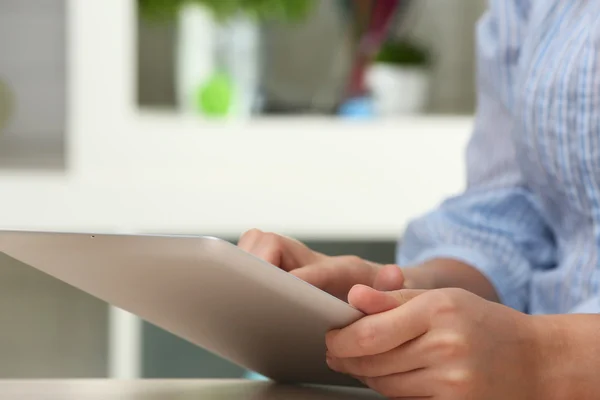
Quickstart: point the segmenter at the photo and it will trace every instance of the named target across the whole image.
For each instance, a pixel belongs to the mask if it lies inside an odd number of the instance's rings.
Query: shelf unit
[[[68,173],[5,170],[0,172],[0,184],[4,190],[0,219],[5,228],[48,229],[174,233],[201,233],[234,238],[247,228],[258,227],[301,237],[347,239],[359,238],[388,239],[397,237],[410,219],[434,206],[445,197],[462,189],[464,177],[462,155],[471,125],[470,119],[437,117],[402,119],[374,122],[358,122],[308,118],[261,120],[245,123],[207,124],[194,119],[157,114],[139,116],[137,127],[110,132],[81,132],[73,138],[68,160]]]

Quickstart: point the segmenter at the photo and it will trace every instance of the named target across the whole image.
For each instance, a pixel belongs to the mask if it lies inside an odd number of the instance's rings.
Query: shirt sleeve
[[[504,304],[521,311],[527,311],[531,273],[534,266],[553,262],[554,246],[551,233],[541,215],[535,199],[525,183],[518,165],[512,134],[513,120],[515,70],[519,58],[521,41],[526,27],[530,4],[522,0],[491,0],[489,9],[477,25],[477,87],[478,103],[473,132],[466,151],[467,173],[467,187],[464,193],[446,200],[437,209],[412,221],[405,232],[398,250],[398,264],[408,267],[433,258],[450,258],[460,260],[480,270],[490,281]]]
[[[573,314],[596,314],[600,313],[600,296],[596,296],[591,298],[590,298],[583,302],[573,309],[570,313]]]

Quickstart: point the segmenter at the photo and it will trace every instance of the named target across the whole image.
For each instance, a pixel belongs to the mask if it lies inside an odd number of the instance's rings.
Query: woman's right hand
[[[353,286],[359,284],[366,285],[381,291],[390,291],[404,288],[404,275],[401,269],[395,265],[382,265],[365,260],[355,256],[328,256],[311,249],[299,241],[283,236],[254,229],[245,233],[237,243],[240,248],[262,259],[339,298],[346,301],[348,293]]]

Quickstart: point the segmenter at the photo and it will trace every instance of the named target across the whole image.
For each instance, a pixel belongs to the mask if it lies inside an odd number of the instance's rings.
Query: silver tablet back
[[[28,232],[0,232],[0,251],[111,304],[135,314],[143,319],[237,364],[280,382],[343,385],[359,385],[354,380],[329,370],[325,362],[325,334],[328,330],[345,326],[360,318],[362,314],[344,302],[245,252],[229,242],[206,237],[128,235]]]

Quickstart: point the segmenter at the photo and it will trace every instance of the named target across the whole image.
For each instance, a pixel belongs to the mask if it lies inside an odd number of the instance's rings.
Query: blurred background
[[[294,235],[326,254],[355,254],[381,263],[391,263],[406,221],[462,185],[462,152],[474,109],[474,27],[486,7],[485,0],[127,0],[91,2],[60,0],[0,0],[0,227],[88,231],[212,234],[234,242],[247,227],[262,226]],[[246,371],[14,260],[0,254],[0,378],[54,377],[241,377]],[[256,152],[271,148],[276,133],[290,147],[265,161],[262,155],[239,157],[249,143]],[[305,131],[319,145],[329,147],[306,154],[309,145],[296,136]],[[116,69],[107,69],[85,57],[93,53]],[[421,163],[411,168],[410,160],[426,159],[430,170],[419,173]],[[98,32],[89,44],[75,32]],[[242,204],[242,200],[264,205],[260,212]],[[321,199],[310,190],[324,187]],[[110,93],[115,102],[103,101],[105,93]],[[451,173],[450,180],[435,171]],[[270,174],[278,165],[284,171]]]
[[[420,0],[335,0],[329,1],[307,0],[227,1],[214,0],[182,1],[140,0],[138,19],[138,100],[141,107],[181,112],[192,112],[207,116],[230,116],[239,117],[290,114],[318,114],[369,117],[386,117],[405,114],[440,113],[469,114],[474,108],[473,66],[474,24],[485,9],[485,0]]]

